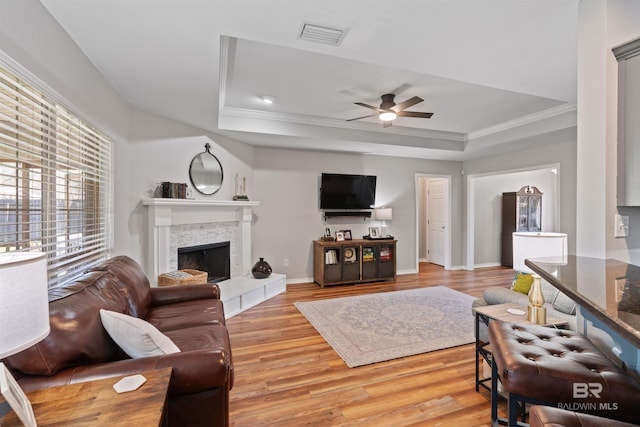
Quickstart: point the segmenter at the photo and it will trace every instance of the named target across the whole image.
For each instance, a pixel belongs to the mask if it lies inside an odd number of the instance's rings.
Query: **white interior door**
[[[444,266],[445,254],[445,242],[446,230],[448,226],[447,222],[448,192],[448,182],[444,179],[432,179],[428,181],[428,202],[427,211],[428,215],[427,219],[428,225],[428,258],[429,262]]]

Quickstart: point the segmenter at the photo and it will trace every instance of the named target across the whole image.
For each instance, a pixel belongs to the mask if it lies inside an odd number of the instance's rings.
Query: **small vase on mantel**
[[[266,278],[270,276],[272,272],[272,267],[263,259],[265,258],[260,257],[258,262],[254,265],[251,271],[252,274],[255,278],[260,279]]]

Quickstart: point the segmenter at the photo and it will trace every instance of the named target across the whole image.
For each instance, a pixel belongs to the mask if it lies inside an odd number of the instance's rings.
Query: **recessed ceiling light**
[[[265,96],[261,96],[260,98],[263,102],[268,104],[272,104],[276,101],[276,97],[268,95],[263,95]]]

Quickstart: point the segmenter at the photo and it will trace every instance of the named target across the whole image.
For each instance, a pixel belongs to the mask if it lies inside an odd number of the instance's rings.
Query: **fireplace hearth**
[[[191,269],[208,272],[208,283],[216,283],[225,280],[230,279],[230,241],[220,242],[208,244],[178,248],[178,269]]]

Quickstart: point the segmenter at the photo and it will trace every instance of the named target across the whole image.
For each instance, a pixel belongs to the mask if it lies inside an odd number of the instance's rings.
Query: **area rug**
[[[293,303],[296,307],[318,331],[340,356],[349,367],[355,367],[456,346],[474,342],[473,319],[471,308],[473,297],[443,286],[370,294],[366,295]]]

